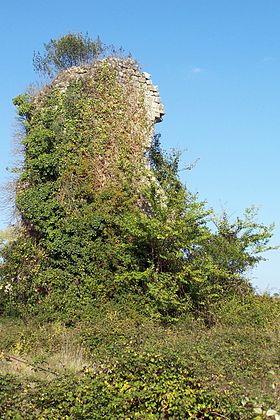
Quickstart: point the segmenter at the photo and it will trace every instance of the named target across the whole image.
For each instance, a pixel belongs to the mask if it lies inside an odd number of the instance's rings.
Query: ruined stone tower
[[[91,64],[79,67],[73,67],[59,74],[57,78],[40,92],[33,100],[34,113],[31,119],[36,118],[36,114],[50,106],[49,97],[56,97],[57,103],[51,101],[58,114],[56,123],[61,134],[57,136],[63,139],[68,128],[67,121],[72,118],[70,108],[65,111],[68,102],[77,115],[75,119],[75,130],[73,126],[73,147],[68,146],[70,154],[74,151],[80,156],[80,161],[84,161],[87,174],[91,174],[95,188],[102,187],[109,183],[114,182],[120,185],[129,172],[133,172],[134,177],[140,179],[139,170],[145,165],[144,158],[146,150],[150,147],[155,123],[161,122],[164,112],[157,86],[153,86],[149,73],[141,72],[136,62],[131,59],[123,59],[111,57]],[[69,186],[76,175],[75,169],[69,178],[69,169],[62,176],[65,181],[63,191],[69,190]],[[83,138],[83,141],[77,141],[77,138]],[[132,165],[129,169],[128,161]],[[59,110],[61,103],[63,109]],[[61,126],[58,125],[61,120]]]
[[[151,77],[149,73],[141,71],[137,63],[132,59],[122,59],[110,57],[104,60],[101,60],[91,65],[87,65],[80,67],[73,67],[61,73],[47,89],[59,89],[64,92],[73,80],[84,79],[90,77],[94,77],[99,67],[105,64],[109,66],[115,74],[118,82],[125,87],[129,96],[135,95],[144,95],[144,102],[147,113],[148,125],[152,126],[156,123],[161,122],[164,115],[164,108],[161,102],[158,87],[152,83]]]

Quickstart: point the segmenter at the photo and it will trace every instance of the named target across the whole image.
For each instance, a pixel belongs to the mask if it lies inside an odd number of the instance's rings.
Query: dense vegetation
[[[116,68],[107,59],[93,63],[94,71],[87,76],[68,80],[63,89],[54,83],[36,95],[23,94],[14,99],[25,134],[23,140],[24,162],[17,185],[16,204],[21,222],[1,248],[0,295],[2,318],[0,334],[2,350],[0,408],[2,418],[95,418],[254,418],[277,417],[279,408],[279,298],[256,295],[247,278],[248,270],[258,263],[269,246],[272,228],[255,222],[253,209],[232,223],[225,214],[218,220],[179,180],[179,153],[163,153],[158,135],[154,136],[148,148],[145,140],[148,130],[143,95],[128,95],[128,87],[118,81]],[[55,65],[58,71],[73,65],[96,59],[93,40],[70,34],[47,45],[47,53],[41,61],[51,68],[60,53],[64,66]],[[78,41],[80,48],[72,47]]]

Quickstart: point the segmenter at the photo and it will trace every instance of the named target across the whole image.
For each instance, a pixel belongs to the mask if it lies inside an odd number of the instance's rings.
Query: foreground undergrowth
[[[172,325],[165,325],[144,315],[135,308],[112,303],[105,305],[101,316],[101,308],[96,309],[91,319],[68,328],[59,322],[39,323],[34,320],[26,322],[14,319],[1,318],[0,337],[2,357],[0,363],[1,375],[0,411],[2,419],[84,419],[119,418],[182,419],[187,418],[238,419],[251,419],[278,418],[280,407],[280,397],[279,364],[280,360],[279,341],[280,336],[279,319],[279,299],[266,296],[260,296],[245,302],[231,301],[216,309],[216,323],[210,328],[201,320],[186,316]]]

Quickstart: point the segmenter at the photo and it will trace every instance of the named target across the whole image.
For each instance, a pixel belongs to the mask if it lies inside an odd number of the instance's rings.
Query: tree
[[[33,63],[35,71],[52,78],[59,72],[71,67],[90,63],[97,59],[101,55],[105,48],[100,39],[92,40],[86,32],[85,36],[81,33],[73,34],[75,33],[69,33],[57,39],[51,39],[49,43],[44,44],[45,52],[42,56],[40,52],[34,52]]]
[[[269,240],[271,239],[274,225],[267,226],[256,222],[256,217],[257,213],[255,208],[252,207],[245,210],[244,218],[242,220],[239,216],[234,222],[230,221],[228,215],[224,212],[220,218],[214,218],[213,221],[216,228],[216,232],[212,236],[205,246],[207,253],[220,269],[222,273],[226,273],[226,276],[219,276],[212,281],[220,284],[224,289],[237,289],[240,282],[244,284],[248,271],[256,266],[260,261],[266,259],[261,255],[266,251],[278,248],[269,245]]]

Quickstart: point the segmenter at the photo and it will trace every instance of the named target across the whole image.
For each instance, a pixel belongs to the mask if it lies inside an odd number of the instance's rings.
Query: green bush
[[[271,296],[266,294],[258,295],[252,293],[241,298],[237,296],[232,296],[224,301],[217,304],[214,310],[216,321],[225,325],[242,327],[243,326],[250,326],[258,328],[276,325],[279,325],[280,317],[280,300]]]

